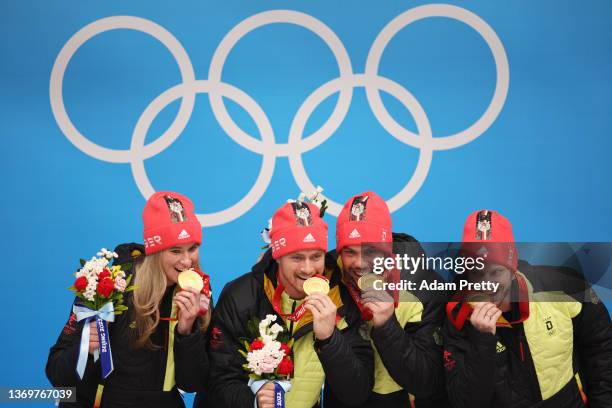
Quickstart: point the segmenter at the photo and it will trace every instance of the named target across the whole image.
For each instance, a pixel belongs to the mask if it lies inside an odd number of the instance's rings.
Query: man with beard
[[[270,316],[290,333],[293,343],[290,352],[294,368],[290,378],[291,388],[285,395],[285,403],[287,408],[310,408],[322,405],[330,407],[360,406],[369,396],[373,383],[373,356],[369,343],[360,336],[359,329],[362,323],[358,309],[350,301],[350,296],[339,283],[339,274],[333,259],[326,256],[328,227],[320,217],[319,210],[315,205],[299,201],[283,205],[273,216],[270,234],[271,248],[250,272],[227,284],[222,293],[213,317],[210,344],[211,369],[210,374],[209,405],[202,401],[202,407],[253,407],[266,408],[275,407],[275,385],[271,382],[259,387],[249,382],[249,374],[243,366],[248,362],[238,351],[244,349],[243,340],[249,337],[249,327],[254,320],[263,320]],[[305,293],[304,282],[316,275],[324,275],[329,282],[329,293]]]
[[[444,361],[449,398],[454,407],[461,408],[545,408],[612,407],[612,326],[606,307],[599,301],[585,302],[576,295],[590,292],[582,279],[574,270],[562,267],[535,266],[519,260],[511,225],[508,220],[495,211],[481,210],[470,215],[465,224],[461,250],[462,255],[484,259],[484,268],[465,272],[470,282],[493,281],[500,284],[497,292],[459,293],[447,306],[448,320],[444,327]]]
[[[350,198],[345,204],[337,220],[336,236],[338,263],[342,270],[344,284],[351,295],[352,301],[361,311],[363,319],[369,322],[363,335],[371,340],[375,354],[375,382],[372,394],[363,407],[447,407],[442,366],[442,353],[439,329],[444,316],[445,299],[436,299],[432,292],[421,291],[417,292],[375,290],[372,283],[380,278],[386,282],[399,282],[401,272],[396,269],[388,270],[379,275],[373,273],[374,259],[388,257],[398,254],[418,257],[424,254],[420,244],[409,235],[392,233],[392,221],[386,202],[374,192],[364,192]],[[417,271],[402,271],[402,279],[416,281],[435,278],[434,273],[421,269]]]

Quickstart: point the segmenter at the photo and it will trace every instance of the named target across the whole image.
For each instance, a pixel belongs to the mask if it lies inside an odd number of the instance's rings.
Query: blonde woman
[[[120,245],[116,250],[119,256],[115,263],[131,265],[135,290],[126,294],[126,303],[129,309],[109,325],[109,330],[114,369],[107,378],[102,379],[99,361],[94,363],[93,355],[100,346],[94,322],[92,323],[89,347],[90,356],[82,379],[77,375],[76,366],[83,323],[78,323],[72,314],[57,342],[51,349],[46,369],[47,376],[54,386],[76,386],[77,402],[73,404],[63,403],[59,406],[103,407],[185,407],[178,388],[189,392],[202,391],[206,385],[208,370],[208,358],[206,352],[206,334],[211,312],[210,291],[208,285],[200,292],[191,288],[181,289],[177,285],[179,272],[192,268],[199,271],[199,250],[202,234],[192,203],[186,196],[172,192],[157,192],[149,199],[143,212],[145,245],[131,244]],[[206,283],[209,277],[201,274]]]

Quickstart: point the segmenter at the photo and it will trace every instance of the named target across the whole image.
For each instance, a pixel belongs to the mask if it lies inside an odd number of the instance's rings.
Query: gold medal
[[[374,282],[379,281],[377,280],[382,280],[382,276],[378,274],[372,273],[366,273],[359,278],[357,284],[361,291],[365,291],[365,290],[374,288]]]
[[[474,308],[476,307],[478,303],[488,302],[492,302],[490,296],[483,294],[476,294],[468,297],[468,302],[471,307]]]
[[[204,281],[200,275],[192,269],[188,269],[179,273],[178,278],[178,282],[179,286],[183,289],[192,288],[199,292],[203,289],[204,285]]]
[[[306,294],[309,295],[316,293],[320,293],[326,295],[329,293],[330,287],[328,282],[325,278],[317,276],[313,276],[305,281],[303,285],[303,289]]]

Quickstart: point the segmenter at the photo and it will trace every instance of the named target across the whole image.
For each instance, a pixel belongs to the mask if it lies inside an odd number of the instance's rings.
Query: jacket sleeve
[[[580,313],[573,319],[574,323],[575,336],[581,368],[580,373],[581,379],[585,386],[590,408],[612,408],[612,323],[608,312],[604,304],[599,301],[597,303],[591,302],[583,303]]]
[[[212,406],[225,407],[253,407],[255,397],[248,385],[248,375],[242,366],[245,362],[244,357],[237,351],[242,347],[239,342],[239,338],[246,337],[246,331],[239,318],[235,299],[224,290],[220,298],[211,322],[210,353],[210,374],[209,389]]]
[[[88,354],[88,358],[83,380],[78,377],[76,369],[80,347],[81,335],[84,323],[76,321],[76,316],[72,311],[68,320],[58,338],[56,343],[51,347],[46,366],[46,373],[47,377],[53,386],[58,387],[62,386],[67,387],[73,387],[79,385],[84,381],[88,382],[87,379],[96,380],[93,378],[99,371],[99,367],[96,371],[94,366],[100,364],[94,364],[92,355]]]
[[[336,398],[346,405],[353,406],[362,405],[369,397],[374,384],[374,369],[373,354],[370,343],[359,335],[360,321],[341,331],[335,329],[331,337],[322,342],[316,341],[315,348],[325,373],[326,379]]]
[[[438,302],[426,303],[419,322],[409,322],[402,328],[394,313],[386,323],[379,327],[372,330],[372,339],[385,367],[393,379],[408,392],[421,399],[434,395],[444,385],[444,376],[442,366],[442,348],[435,341],[436,330],[440,328],[444,311],[442,303]]]
[[[444,343],[443,362],[446,373],[446,383],[449,399],[454,408],[488,408],[492,406],[495,383],[496,357],[496,338],[494,334],[478,332],[468,321],[460,332],[450,322],[446,321],[444,327],[443,335]]]
[[[195,323],[192,332],[185,336],[181,335],[175,328],[174,358],[176,367],[175,372],[175,378],[177,387],[187,392],[198,392],[203,391],[207,385],[210,366],[209,358],[207,350],[208,346],[208,340],[210,333],[210,327],[204,331],[199,328],[199,318]],[[211,306],[208,313],[212,313],[213,308],[211,298]]]

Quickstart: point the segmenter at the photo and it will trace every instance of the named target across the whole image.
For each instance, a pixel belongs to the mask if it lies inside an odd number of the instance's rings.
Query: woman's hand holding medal
[[[174,300],[178,309],[177,315],[178,319],[177,330],[179,334],[184,335],[191,333],[193,325],[200,312],[200,309],[204,306],[207,311],[211,298],[201,295],[204,284],[202,277],[196,272],[190,269],[180,273],[178,277],[178,283],[182,290],[175,295]]]

